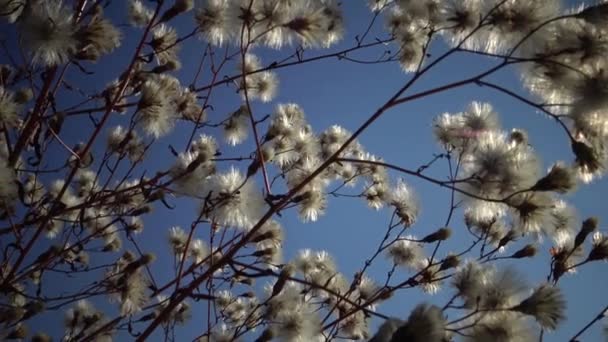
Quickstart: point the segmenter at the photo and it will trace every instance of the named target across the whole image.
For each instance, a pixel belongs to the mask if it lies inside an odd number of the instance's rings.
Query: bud
[[[460,263],[460,259],[458,256],[454,255],[448,255],[444,260],[441,265],[439,271],[441,271],[449,269],[458,267]]]
[[[537,183],[530,190],[537,191],[553,191],[561,193],[565,193],[574,189],[576,185],[575,176],[572,169],[569,168],[560,163],[554,165],[546,176],[537,181]]]
[[[443,241],[448,239],[451,235],[451,229],[447,227],[443,227],[445,228],[441,228],[435,232],[428,235],[421,240],[421,242],[429,243],[437,241]]]
[[[515,258],[517,259],[522,258],[526,258],[535,256],[537,253],[537,248],[535,245],[529,244],[517,251],[512,255],[511,254],[511,258]]]

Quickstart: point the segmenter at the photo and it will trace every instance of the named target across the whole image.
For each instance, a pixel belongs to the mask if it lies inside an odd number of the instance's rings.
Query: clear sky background
[[[443,152],[432,136],[432,119],[442,113],[464,111],[472,101],[490,102],[498,113],[504,129],[521,128],[529,132],[530,142],[538,152],[545,169],[557,160],[571,161],[573,157],[568,141],[562,130],[550,119],[514,99],[487,89],[470,85],[417,100],[391,109],[358,139],[366,150],[383,158],[387,162],[413,169],[431,160],[434,154]],[[352,131],[359,126],[400,87],[410,78],[396,63],[364,65],[332,58],[278,70],[280,85],[277,98],[269,104],[254,103],[253,111],[258,118],[271,113],[277,103],[297,102],[304,110],[310,123],[317,133],[336,123]],[[335,259],[340,271],[350,278],[376,249],[384,234],[390,218],[390,210],[372,211],[362,199],[344,198],[330,198],[327,213],[315,223],[301,224],[295,210],[286,211],[279,219],[285,229],[284,257],[286,261],[295,256],[300,249],[327,250]],[[594,316],[607,302],[608,272],[606,263],[597,262],[583,266],[575,276],[564,276],[560,281],[568,302],[568,319],[557,331],[546,336],[546,341],[562,341],[568,339]],[[182,199],[170,199],[177,207],[172,212],[159,207],[157,211],[144,218],[146,229],[140,238],[144,247],[155,252],[159,256],[153,267],[159,279],[172,277],[172,261],[168,257],[167,235],[171,226],[189,227],[196,214],[196,204]],[[96,90],[115,78],[127,65],[142,31],[123,25],[123,46],[110,57],[104,57],[96,64],[84,64],[95,75],[85,77],[72,67],[65,79],[86,91]],[[411,177],[392,174],[392,178],[403,177],[417,191],[422,209],[420,217],[409,233],[421,237],[443,226],[449,209],[449,191]],[[495,64],[495,60],[464,54],[455,54],[421,79],[408,93],[430,88],[472,75]],[[608,192],[608,182],[604,178],[589,185],[582,185],[575,194],[566,196],[567,201],[577,207],[580,219],[593,215],[600,217],[600,229],[605,232],[608,222],[607,206],[605,196]],[[354,36],[362,33],[373,16],[363,0],[344,0],[342,5],[346,22],[346,34],[343,40],[329,50],[305,51],[306,57],[354,46]],[[443,306],[453,292],[445,286],[437,295],[428,295],[416,289],[400,291],[398,295],[378,307],[379,312],[405,319],[416,304],[424,301]],[[159,141],[148,156],[148,170],[164,170],[175,161],[167,147],[169,143],[183,151],[186,136],[190,134],[190,126],[178,125],[171,136]],[[549,272],[549,243],[542,244],[537,258],[515,262],[503,261],[497,263],[500,267],[512,264],[520,270],[531,287],[543,281]],[[222,86],[214,90],[208,118],[217,123],[241,104],[233,87]],[[177,75],[185,86],[191,81],[205,46],[204,42],[190,38],[182,46],[180,55],[183,66]],[[440,249],[439,257],[450,251],[461,251],[473,241],[466,231],[460,210],[452,222],[453,238]],[[205,303],[194,303],[193,321],[179,331],[178,340],[190,339],[201,333]],[[489,78],[521,94],[528,94],[520,85],[517,69],[509,68]],[[91,123],[84,117],[64,127],[63,138],[70,143],[75,143],[83,139],[80,128]],[[259,47],[254,50],[265,65],[294,53],[292,46],[279,51]],[[105,12],[116,23],[126,23],[126,3],[114,0]],[[61,332],[62,317],[46,315],[39,320],[40,330],[47,330],[55,335]],[[189,33],[195,25],[190,13],[171,22],[182,35]],[[223,149],[225,156],[249,155],[252,141],[250,136],[243,146]],[[440,161],[428,170],[428,175],[438,178],[448,177],[447,163]],[[396,46],[390,45],[356,53],[351,57],[369,58],[380,55],[386,49],[396,50]],[[383,260],[371,268],[370,274],[384,280],[390,265]],[[597,324],[581,338],[585,341],[600,341],[602,324]],[[383,20],[379,20],[368,37],[386,37]],[[446,49],[442,40],[437,38],[430,52],[434,57]],[[107,128],[125,122],[126,117],[115,114]],[[58,108],[73,104],[74,100],[68,96],[58,99]],[[198,86],[209,83],[208,72],[199,79]],[[406,279],[410,274],[399,270],[395,279]],[[103,307],[115,307],[102,298],[96,303]],[[201,132],[219,137],[220,131],[208,129]],[[221,75],[234,75],[234,66],[229,66]],[[208,236],[205,228],[197,230],[202,237]],[[66,286],[65,281],[57,278],[56,286]],[[520,243],[508,249],[513,252]],[[100,148],[105,141],[101,140],[96,148]],[[221,168],[228,168],[231,164],[222,164]],[[246,169],[247,163],[238,166]]]

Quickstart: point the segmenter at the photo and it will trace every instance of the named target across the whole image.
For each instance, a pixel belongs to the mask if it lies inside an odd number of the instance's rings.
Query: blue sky
[[[387,162],[414,169],[432,159],[434,153],[442,152],[432,135],[432,119],[441,113],[462,111],[473,101],[490,102],[498,113],[504,129],[523,128],[529,133],[531,143],[538,152],[545,168],[557,160],[573,160],[568,140],[554,122],[528,106],[495,91],[469,85],[400,105],[388,111],[358,139],[368,152],[381,156]],[[258,117],[270,114],[277,103],[295,102],[302,106],[312,127],[319,133],[335,123],[353,131],[410,78],[396,63],[365,65],[333,58],[277,70],[280,86],[277,98],[268,104],[255,103],[253,110]],[[287,261],[303,248],[329,251],[336,261],[341,272],[349,278],[362,267],[365,259],[373,253],[384,234],[390,215],[388,210],[372,211],[362,199],[330,198],[327,213],[315,223],[301,224],[294,210],[285,213],[279,220],[285,228],[284,256]],[[581,267],[577,275],[564,277],[559,281],[568,301],[568,320],[555,332],[547,336],[547,341],[568,339],[606,305],[606,297],[602,292],[608,285],[608,274],[605,263],[597,262]],[[188,227],[196,214],[196,204],[180,199],[171,199],[178,207],[169,213],[161,208],[145,218],[146,230],[141,237],[142,246],[158,253],[158,258],[153,267],[159,279],[168,279],[172,274],[172,263],[168,258],[166,239],[170,226]],[[113,56],[102,58],[98,63],[84,66],[96,74],[85,78],[73,67],[65,78],[71,83],[91,92],[110,82],[127,64],[141,31],[123,26],[125,38],[122,46]],[[415,178],[402,176],[419,194],[422,211],[419,222],[408,232],[421,237],[443,226],[449,209],[449,192]],[[410,94],[470,76],[495,64],[491,59],[463,54],[455,54],[440,64],[409,90]],[[608,182],[602,179],[590,185],[582,185],[574,195],[565,198],[578,209],[579,217],[599,216],[603,232],[608,221],[603,194],[608,193]],[[417,290],[404,290],[377,309],[384,314],[405,318],[415,305],[423,301],[443,306],[452,292],[445,286],[443,291],[431,297]],[[372,15],[364,1],[343,1],[346,21],[346,37],[328,51],[337,51],[354,45],[354,35],[362,33]],[[149,155],[148,170],[165,169],[175,161],[166,146],[170,143],[180,150],[184,149],[184,136],[190,134],[190,126],[179,125],[170,137],[158,142]],[[522,272],[531,286],[541,282],[549,271],[549,244],[544,243],[536,259],[517,262],[501,261],[500,266],[514,265]],[[233,88],[223,86],[214,90],[208,119],[217,122],[241,104]],[[183,44],[180,56],[184,67],[177,74],[184,85],[190,82],[205,45],[200,40],[190,39]],[[460,251],[471,242],[459,212],[452,221],[454,237],[440,249],[439,256],[451,251]],[[520,85],[516,68],[510,68],[493,75],[490,79],[522,94],[527,93]],[[81,127],[90,128],[90,122],[85,117],[70,123],[62,133],[65,140],[71,144],[82,140]],[[180,331],[178,337],[189,338],[200,334],[198,322],[204,322],[204,304],[200,303],[201,308],[195,309],[192,322]],[[277,51],[257,47],[254,52],[260,56],[264,64],[291,54],[293,47]],[[105,13],[117,23],[126,23],[125,4],[121,1],[114,1]],[[47,317],[39,323],[41,329],[59,333],[62,320],[59,316]],[[191,16],[186,15],[172,23],[181,34],[189,33],[194,25]],[[251,136],[242,147],[224,149],[225,156],[247,155],[252,142]],[[447,164],[441,161],[428,170],[428,175],[443,179],[447,174]],[[383,260],[371,268],[371,274],[383,280],[390,266]],[[353,57],[369,58],[381,54],[384,49],[397,49],[392,45],[355,53]],[[584,335],[583,341],[601,340],[600,323]],[[380,19],[368,37],[385,37]],[[445,46],[439,38],[430,52],[434,56],[445,50]],[[68,95],[57,99],[59,108],[72,104],[74,100]],[[125,117],[114,115],[107,127],[124,122]],[[207,84],[210,74],[203,74],[197,85]],[[405,279],[410,275],[399,270],[395,279]],[[327,51],[306,51],[306,56],[313,56]],[[208,129],[201,132],[218,136],[219,131]],[[100,306],[113,307],[103,298],[98,302]],[[233,75],[233,65],[220,75]],[[101,139],[95,149],[99,148],[105,143]],[[60,279],[56,279],[57,287],[63,286]],[[393,179],[402,175],[392,174]]]

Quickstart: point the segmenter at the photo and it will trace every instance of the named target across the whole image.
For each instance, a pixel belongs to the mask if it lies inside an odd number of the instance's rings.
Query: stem
[[[600,312],[589,322],[580,330],[570,339],[570,342],[577,342],[578,340],[577,338],[580,336],[587,330],[597,322],[601,320],[605,316],[605,312],[607,312],[608,310],[608,305],[607,305],[603,308],[602,308]]]

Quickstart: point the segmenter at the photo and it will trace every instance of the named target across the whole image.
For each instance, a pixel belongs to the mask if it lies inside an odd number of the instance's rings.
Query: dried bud
[[[588,7],[584,9],[576,15],[576,17],[584,20],[594,25],[602,25],[608,23],[608,2],[604,2],[602,3],[598,3],[594,5]]]
[[[509,139],[513,142],[519,145],[523,145],[528,143],[528,138],[527,134],[523,131],[522,130],[514,129],[511,133]]]
[[[599,219],[596,217],[589,217],[584,221],[582,226],[582,230],[588,231],[589,233],[597,229],[599,223]]]
[[[5,80],[6,80],[10,77],[12,72],[13,72],[13,68],[10,66],[5,64],[1,64],[0,67],[0,79]]]
[[[152,209],[151,207],[146,205],[146,206],[141,207],[132,211],[130,214],[132,216],[140,216],[144,214],[148,213],[152,211]]]
[[[269,328],[263,331],[263,333],[254,341],[257,342],[266,342],[270,341],[274,338],[274,334],[272,330]]]
[[[121,247],[122,243],[120,239],[116,237],[109,237],[109,240],[106,241],[106,243],[102,249],[103,252],[114,252],[118,251]]]
[[[241,277],[237,279],[238,283],[244,284],[249,286],[253,285],[254,281],[254,279],[249,277]],[[249,292],[248,292],[243,296],[248,295],[252,294]]]
[[[526,258],[535,256],[537,253],[537,248],[535,245],[529,244],[517,251],[512,255],[511,254],[511,258],[515,258],[517,259],[522,258]]]
[[[286,24],[284,26],[300,34],[301,34],[306,31],[309,30],[311,23],[307,18],[301,17],[297,17],[292,20]]]
[[[441,271],[449,269],[458,267],[460,263],[460,259],[458,256],[454,255],[448,255],[444,260],[441,265],[439,271]]]
[[[83,319],[85,325],[89,326],[94,324],[98,322],[103,318],[103,314],[99,312],[94,312],[93,314],[85,316]]]
[[[274,255],[276,253],[276,249],[272,248],[265,248],[267,249],[258,250],[252,253],[252,256],[259,257],[265,257]]]
[[[562,275],[567,272],[568,268],[568,264],[567,264],[566,260],[556,260],[554,264],[553,271],[553,279],[556,284],[557,282]]]
[[[445,228],[441,228],[435,232],[428,235],[421,240],[421,242],[429,243],[437,241],[443,241],[448,239],[451,235],[451,229],[447,227],[443,227]]]
[[[33,301],[31,301],[27,303],[26,307],[26,311],[24,315],[23,320],[25,320],[38,314],[44,311],[45,310],[45,306],[44,302],[37,300]]]
[[[52,245],[44,252],[40,254],[37,258],[35,262],[36,263],[42,264],[48,261],[52,258],[59,254],[62,250],[61,246],[56,245]]]
[[[500,240],[498,246],[499,248],[502,247],[506,246],[509,242],[513,241],[515,238],[516,233],[515,232],[511,230],[502,238]]]
[[[0,309],[0,323],[14,322],[19,321],[24,317],[25,311],[26,310],[21,307],[12,307],[4,309]]]
[[[170,20],[176,16],[183,13],[190,11],[194,6],[194,0],[176,0],[173,6],[166,11],[162,16],[160,22],[165,22]]]
[[[124,269],[124,273],[131,273],[143,266],[152,263],[155,259],[156,258],[154,254],[150,253],[147,253],[143,255],[138,259],[128,264]]]
[[[238,297],[247,298],[255,298],[256,296],[255,292],[251,291],[248,291],[238,295]],[[212,299],[213,299],[213,297],[209,298]]]
[[[582,142],[578,141],[572,141],[572,149],[575,155],[577,165],[583,166],[591,173],[595,172],[601,168],[601,163],[599,159],[595,150],[590,146]]]
[[[266,145],[268,146],[264,146],[261,151],[264,159],[264,161],[272,161],[275,156],[275,149],[270,145]]]
[[[256,157],[253,161],[248,167],[247,171],[247,175],[246,175],[248,178],[254,176],[257,172],[261,166],[262,164],[260,161],[258,156],[256,156]]]
[[[52,129],[55,134],[59,134],[62,128],[65,118],[65,113],[63,112],[58,112],[49,119],[48,124],[49,128]]]
[[[37,333],[33,336],[32,337],[31,342],[52,342],[52,340],[50,336],[44,333]]]
[[[418,305],[411,313],[406,323],[399,327],[393,334],[391,341],[442,341],[445,335],[445,320],[443,315],[441,309],[435,306],[424,303]]]
[[[592,261],[608,259],[608,238],[601,233],[600,232],[596,232],[593,237],[593,246],[588,256],[588,260]]]
[[[589,234],[596,230],[598,225],[598,219],[595,217],[590,217],[583,222],[581,229],[577,235],[576,235],[574,243],[574,248],[575,248],[583,244],[583,243]]]
[[[560,163],[554,165],[546,176],[537,181],[537,183],[530,189],[536,191],[553,191],[561,193],[565,193],[574,189],[576,185],[575,176],[572,169],[569,168]]]
[[[161,189],[151,193],[147,198],[148,203],[149,202],[153,202],[159,200],[161,200],[165,198],[165,193],[163,189]]]
[[[270,239],[271,239],[275,236],[275,232],[269,230],[260,234],[255,235],[251,240],[252,243],[255,243]]]
[[[181,68],[181,63],[177,60],[168,60],[167,62],[161,65],[159,65],[153,68],[150,72],[152,73],[161,74],[167,72],[178,70]]]
[[[290,277],[292,277],[295,273],[296,269],[295,265],[289,263],[284,266],[283,267],[275,284],[273,287],[271,297],[273,297],[279,294],[282,290],[286,284]]]
[[[32,283],[37,285],[41,283],[40,282],[42,276],[42,272],[39,268],[39,270],[33,271],[29,276],[29,277],[32,281]]]
[[[8,340],[16,340],[23,339],[27,337],[27,329],[25,325],[19,324],[16,328],[9,333],[5,338]]]
[[[204,156],[200,155],[198,155],[196,159],[195,159],[188,165],[184,174],[188,174],[194,172],[205,160],[204,161]]]
[[[128,263],[132,262],[136,260],[136,257],[134,253],[133,255],[133,252],[126,250],[121,257],[121,259]]]
[[[369,342],[380,342],[391,341],[391,339],[397,329],[407,323],[397,318],[389,318],[379,327],[377,332],[372,338]]]
[[[79,143],[74,147],[73,152],[77,155],[71,155],[69,159],[69,165],[73,168],[77,166],[80,168],[87,168],[92,164],[94,160],[93,155],[89,149],[86,154],[83,153],[85,148],[86,147],[84,143]]]
[[[140,259],[142,263],[142,264],[147,265],[151,264],[156,258],[156,256],[152,253],[146,253],[142,255]]]
[[[15,93],[15,101],[19,104],[24,104],[28,102],[32,99],[34,95],[32,90],[29,88],[22,88]]]

